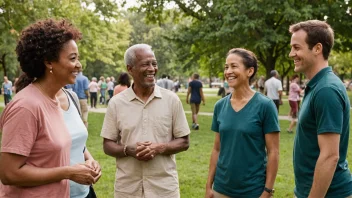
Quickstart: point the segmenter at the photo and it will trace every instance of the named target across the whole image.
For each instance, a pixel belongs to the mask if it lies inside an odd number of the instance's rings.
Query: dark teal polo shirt
[[[262,193],[264,189],[266,178],[266,171],[267,157],[265,147],[265,134],[280,131],[276,107],[272,100],[257,92],[245,106],[240,111],[236,112],[231,106],[230,95],[220,100],[215,104],[213,120],[211,129],[220,134],[220,151],[215,174],[213,186],[214,190],[229,197],[244,198],[248,198],[259,197]]]
[[[294,143],[293,160],[295,179],[296,186],[294,190],[295,194],[298,198],[304,198],[308,197],[313,181],[315,166],[320,153],[318,142],[318,135],[323,133],[330,132],[340,134],[340,138],[339,153],[340,157],[330,186],[326,194],[326,198],[344,198],[352,194],[352,179],[346,158],[349,138],[350,102],[344,86],[342,82],[332,71],[331,67],[327,67],[318,72],[310,81],[307,85],[305,92],[298,119],[297,132]]]

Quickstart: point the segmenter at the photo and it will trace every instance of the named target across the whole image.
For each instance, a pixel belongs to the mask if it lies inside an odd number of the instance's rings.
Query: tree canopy
[[[335,44],[332,56],[332,63],[336,63],[336,70],[350,72],[344,65],[349,61],[335,61],[342,60],[341,56],[351,51],[352,41],[352,28],[351,1],[313,0],[280,0],[276,1],[262,0],[233,1],[219,0],[137,0],[140,6],[127,10],[121,8],[117,1],[111,0],[16,0],[0,0],[0,66],[0,72],[13,78],[18,75],[20,70],[14,52],[19,33],[23,28],[39,19],[52,18],[67,18],[83,32],[83,39],[79,44],[80,57],[86,75],[94,77],[115,75],[124,69],[123,55],[126,48],[132,44],[141,43],[150,44],[155,52],[159,66],[159,74],[165,73],[173,77],[189,76],[195,71],[203,76],[223,78],[223,67],[226,54],[231,48],[240,47],[248,49],[254,52],[260,62],[259,75],[268,75],[272,69],[277,69],[283,77],[292,74],[293,66],[292,61],[288,58],[290,38],[289,26],[297,22],[310,19],[326,20],[335,29]],[[126,3],[128,0],[119,0]]]
[[[245,1],[237,0],[232,1],[222,0],[212,1],[214,0],[138,0],[141,5],[139,10],[147,13],[147,17],[149,21],[160,24],[164,23],[163,13],[171,8],[167,6],[171,3],[176,5],[173,9],[180,13],[175,18],[176,23],[181,18],[190,17],[191,23],[178,27],[174,32],[173,41],[187,46],[190,57],[189,59],[197,60],[204,69],[208,69],[211,73],[216,74],[221,73],[225,56],[229,49],[236,47],[242,47],[253,51],[264,68],[267,76],[269,76],[270,71],[277,68],[282,73],[288,74],[292,67],[289,62],[288,55],[290,48],[290,35],[288,31],[289,26],[300,21],[312,19],[326,20],[332,27],[335,31],[336,44],[334,49],[338,51],[349,51],[352,43],[352,17],[351,13],[347,12],[351,6],[351,1],[333,1],[329,0],[321,1],[310,1],[306,0],[300,1],[288,0],[271,1],[265,0],[249,0]]]
[[[15,1],[9,0],[0,0],[0,62],[4,75],[9,75],[13,77],[19,74],[18,64],[15,57],[14,51],[18,37],[22,29],[28,25],[38,20],[48,18],[65,18],[71,21],[74,25],[80,29],[83,35],[82,41],[78,43],[79,47],[80,57],[83,67],[92,62],[98,61],[114,67],[123,66],[121,60],[124,50],[128,47],[131,28],[129,22],[121,17],[118,5],[112,1],[106,0],[60,0],[62,1],[52,0],[45,1],[39,0],[30,0],[32,1],[22,0]]]

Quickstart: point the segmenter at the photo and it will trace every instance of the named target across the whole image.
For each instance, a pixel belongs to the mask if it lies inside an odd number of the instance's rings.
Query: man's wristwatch
[[[264,191],[265,191],[272,195],[273,193],[274,195],[275,190],[274,189],[270,189],[266,187],[264,187]]]

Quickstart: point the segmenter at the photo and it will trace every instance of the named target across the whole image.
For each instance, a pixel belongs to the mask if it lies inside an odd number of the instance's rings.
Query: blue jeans
[[[100,97],[100,102],[101,104],[105,104],[105,99],[106,101],[105,96],[106,89],[101,89],[100,92],[101,96]]]

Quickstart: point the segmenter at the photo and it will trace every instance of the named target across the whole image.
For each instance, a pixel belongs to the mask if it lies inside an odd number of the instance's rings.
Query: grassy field
[[[209,116],[199,116],[200,127],[200,131],[192,131],[191,136],[191,145],[188,151],[177,154],[177,166],[181,191],[181,197],[186,198],[197,198],[204,197],[204,189],[207,177],[210,154],[213,146],[214,133],[209,129],[213,118]],[[115,172],[115,159],[104,154],[102,147],[102,139],[100,135],[104,114],[94,113],[89,113],[89,138],[87,143],[87,147],[95,158],[102,165],[103,174],[100,180],[94,187],[99,198],[108,198],[113,197]],[[280,136],[280,159],[279,170],[276,181],[275,186],[276,191],[274,196],[280,198],[293,197],[294,180],[292,162],[292,153],[294,134],[289,134],[284,131],[289,126],[289,121],[280,121],[282,132]],[[201,111],[208,112],[212,112],[214,104],[220,98],[215,96],[208,96],[206,99],[206,105],[201,107]],[[284,101],[284,105],[280,107],[280,115],[287,115],[289,110],[288,103]],[[179,94],[184,106],[185,110],[190,110],[189,105],[185,104],[185,94]],[[349,152],[348,158],[351,163],[351,152]],[[191,122],[190,114],[187,114],[188,121]],[[350,149],[352,143],[350,135]],[[352,96],[351,91],[348,96]],[[352,134],[352,126],[350,130]],[[352,167],[350,162],[350,169]]]

